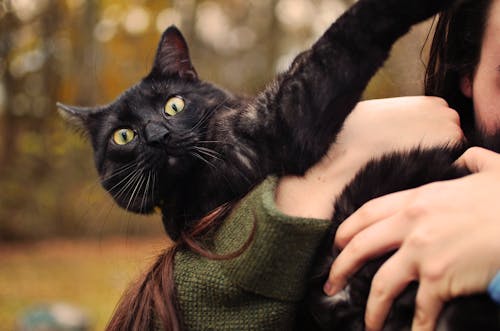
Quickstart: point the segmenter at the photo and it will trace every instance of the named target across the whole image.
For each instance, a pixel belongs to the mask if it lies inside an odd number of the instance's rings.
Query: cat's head
[[[102,184],[120,206],[130,211],[141,213],[149,213],[169,199],[174,199],[175,192],[182,188],[183,183],[190,173],[210,152],[205,141],[207,126],[213,112],[220,108],[231,96],[224,91],[200,80],[190,60],[187,44],[179,31],[174,27],[170,27],[164,32],[159,44],[151,72],[143,79],[125,92],[109,105],[92,108],[84,108],[58,104],[61,114],[70,121],[86,132],[92,142],[96,167]]]

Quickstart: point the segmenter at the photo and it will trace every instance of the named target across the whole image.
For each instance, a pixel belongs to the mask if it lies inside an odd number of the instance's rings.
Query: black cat
[[[65,115],[89,132],[95,154],[95,162],[103,184],[119,205],[131,211],[143,213],[151,212],[156,205],[161,207],[166,230],[174,239],[184,229],[215,208],[228,201],[240,198],[269,174],[302,174],[323,156],[339,131],[346,117],[357,102],[367,83],[386,58],[394,41],[407,32],[411,25],[429,17],[452,0],[428,1],[364,0],[343,15],[310,49],[297,57],[288,71],[282,74],[254,99],[243,99],[199,79],[190,61],[187,46],[179,31],[173,27],[166,30],[160,42],[152,71],[142,80],[109,105],[96,108],[81,108],[59,105]]]
[[[339,132],[345,119],[359,99],[368,82],[387,57],[394,42],[414,24],[428,18],[455,1],[449,0],[360,0],[333,24],[311,48],[297,57],[290,68],[253,99],[243,99],[199,79],[190,61],[186,43],[178,30],[172,27],[165,31],[160,42],[152,71],[142,80],[109,105],[96,108],[80,108],[58,104],[65,116],[88,132],[94,149],[95,163],[104,187],[121,207],[133,212],[150,213],[157,205],[161,208],[166,231],[174,239],[213,209],[227,202],[238,200],[269,175],[302,174],[322,157]],[[464,175],[465,171],[449,166],[464,149],[464,148],[418,151],[405,155],[393,155],[367,166],[338,200],[332,230],[321,256],[332,259],[331,242],[336,226],[364,202],[378,195],[420,185],[426,182]],[[363,330],[362,317],[371,277],[378,266],[371,263],[355,277],[350,285],[349,300],[333,305],[323,303],[322,284],[314,285],[305,307],[311,307],[313,312],[327,309],[320,315],[328,317],[326,329],[336,326],[349,330]],[[403,311],[410,319],[413,307],[412,300],[401,300],[395,303],[395,313],[387,320],[391,330],[400,330],[411,321],[398,315]],[[303,328],[309,330],[319,322],[303,308]],[[484,307],[496,309],[489,301]]]
[[[347,287],[333,298],[326,297],[322,290],[322,285],[326,282],[330,268],[339,251],[332,247],[332,239],[338,226],[350,215],[365,203],[375,198],[394,192],[416,187],[431,182],[458,178],[468,174],[467,170],[453,165],[454,161],[466,150],[467,146],[464,142],[461,146],[423,150],[418,149],[407,153],[393,153],[366,165],[346,188],[336,201],[331,231],[326,236],[318,252],[316,262],[311,274],[311,280],[304,304],[299,312],[299,330],[364,330],[364,315],[372,278],[382,263],[390,257],[391,253],[367,263],[350,279]],[[436,327],[438,331],[452,330],[457,331],[473,330],[490,331],[500,330],[500,307],[485,294],[455,299],[447,303],[443,309]],[[418,284],[414,282],[396,299],[384,324],[383,331],[392,331],[411,330]],[[486,138],[472,137],[476,144],[500,152],[500,134]]]

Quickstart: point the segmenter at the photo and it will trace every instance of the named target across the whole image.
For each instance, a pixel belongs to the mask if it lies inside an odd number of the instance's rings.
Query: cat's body
[[[200,80],[191,64],[185,41],[175,28],[169,28],[163,35],[151,73],[112,104],[100,108],[84,109],[61,105],[65,113],[89,132],[95,152],[95,162],[103,184],[119,205],[131,211],[144,213],[151,212],[155,206],[161,207],[166,231],[175,239],[213,209],[227,202],[238,200],[268,175],[302,174],[322,157],[340,130],[345,119],[359,99],[369,80],[387,58],[392,44],[414,24],[435,14],[453,0],[361,0],[346,13],[307,51],[298,56],[288,71],[281,75],[255,98],[242,99]],[[349,187],[337,203],[333,228],[370,197],[425,183],[422,175],[427,173],[426,155],[434,153],[432,157],[439,160],[445,174],[429,174],[429,181],[463,175],[463,171],[447,170],[462,148],[416,154],[413,161],[420,164],[417,172],[401,172],[409,182],[400,186],[399,174],[391,181],[377,173],[378,169],[386,169],[391,174],[410,159],[408,155],[389,161],[374,163]],[[347,303],[348,317],[354,324],[346,324],[345,330],[361,330],[362,317],[371,270],[359,273],[368,280],[351,284],[353,291],[361,293],[360,298]],[[345,314],[345,301],[333,308],[322,303],[321,287],[315,286],[316,295],[312,295],[307,306],[326,307],[336,324]],[[331,243],[332,233],[322,255],[332,258]],[[381,179],[386,187],[377,192],[370,191]]]
[[[322,290],[322,286],[326,281],[330,267],[338,253],[332,246],[332,239],[338,226],[350,215],[365,203],[373,199],[390,193],[412,188],[432,182],[442,180],[454,179],[469,174],[466,169],[455,166],[453,162],[466,150],[467,144],[424,150],[417,149],[411,152],[390,154],[368,164],[361,170],[336,201],[332,231],[326,236],[318,253],[316,262],[311,274],[311,282],[305,303],[302,307],[299,330],[364,330],[364,315],[372,278],[380,266],[392,253],[367,263],[349,280],[349,286],[333,297],[327,299]],[[500,330],[500,308],[485,294],[455,299],[449,302],[444,308],[437,326],[437,331],[449,331],[474,330],[491,331]],[[417,283],[412,283],[394,303],[384,325],[384,331],[410,331],[414,312]],[[480,145],[487,146],[491,149],[500,152],[500,134],[495,137],[489,137],[486,142],[481,140]],[[380,178],[375,182],[373,178]]]

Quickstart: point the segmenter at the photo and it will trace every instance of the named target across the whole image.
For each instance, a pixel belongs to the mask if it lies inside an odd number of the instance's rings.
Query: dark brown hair
[[[218,208],[198,222],[194,227],[181,233],[180,239],[162,253],[148,271],[125,291],[111,319],[106,328],[107,331],[152,330],[161,328],[167,331],[178,331],[183,329],[181,316],[177,301],[174,280],[174,262],[175,254],[181,249],[189,249],[211,259],[229,259],[240,255],[249,245],[253,239],[255,227],[247,241],[240,250],[228,255],[220,256],[209,252],[202,243],[211,237],[222,221],[233,208],[233,204],[229,203]]]
[[[468,76],[472,80],[476,68],[480,59],[482,42],[488,16],[488,12],[492,2],[491,0],[465,0],[441,14],[437,23],[431,47],[425,78],[425,94],[444,98],[460,115],[463,129],[466,135],[471,134],[475,126],[472,100],[463,95],[460,88],[461,79]]]

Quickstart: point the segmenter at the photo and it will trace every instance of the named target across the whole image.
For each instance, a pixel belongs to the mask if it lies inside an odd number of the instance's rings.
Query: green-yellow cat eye
[[[171,116],[173,116],[180,112],[184,109],[185,105],[185,104],[184,100],[180,97],[176,96],[177,97],[173,97],[168,100],[165,106],[165,113]]]
[[[125,145],[131,142],[135,137],[135,132],[132,130],[127,128],[123,128],[118,130],[113,134],[113,141],[118,145]]]

